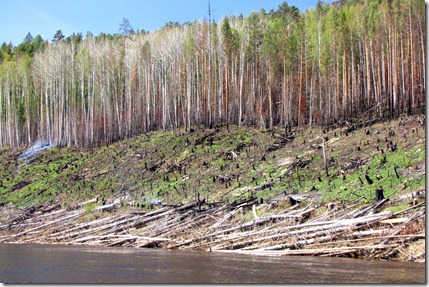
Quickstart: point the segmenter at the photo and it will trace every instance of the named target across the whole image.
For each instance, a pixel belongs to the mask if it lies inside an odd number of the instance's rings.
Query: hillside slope
[[[248,199],[253,196],[265,200],[278,193],[312,193],[327,202],[340,199],[347,200],[362,198],[370,202],[374,199],[376,187],[383,185],[386,198],[425,187],[425,129],[419,124],[420,116],[416,116],[388,122],[368,123],[366,127],[357,124],[323,130],[319,128],[288,131],[277,129],[265,133],[251,128],[237,127],[183,131],[152,132],[107,146],[81,151],[63,148],[55,148],[44,151],[29,160],[18,160],[19,152],[3,150],[0,155],[0,204],[10,204],[24,206],[40,203],[58,202],[65,206],[97,196],[106,200],[125,195],[136,203],[161,202],[168,204],[178,204],[193,201],[198,193],[207,201],[228,201]],[[323,138],[325,139],[325,152],[329,178],[324,167]]]
[[[385,122],[374,120],[355,124],[347,123],[340,127],[286,130],[280,129],[265,132],[249,128],[232,126],[213,129],[196,128],[189,131],[178,130],[174,131],[152,132],[107,146],[82,151],[63,148],[54,148],[46,150],[27,160],[17,158],[23,151],[2,150],[0,157],[0,203],[2,207],[2,241],[12,242],[27,234],[25,220],[34,220],[35,215],[53,211],[66,210],[80,218],[75,224],[104,220],[113,224],[127,214],[132,216],[133,228],[142,228],[145,220],[138,219],[139,215],[162,214],[151,220],[159,220],[180,211],[178,216],[187,222],[203,218],[206,223],[209,217],[181,214],[190,209],[198,213],[211,208],[220,207],[216,212],[210,210],[210,217],[219,219],[212,224],[220,227],[223,222],[243,227],[245,221],[263,218],[261,225],[285,218],[285,210],[298,210],[292,218],[298,218],[300,224],[319,218],[333,219],[350,214],[369,217],[373,212],[383,214],[377,220],[396,220],[414,205],[424,212],[425,178],[425,131],[423,114]],[[196,238],[191,232],[178,243],[168,243],[165,247],[189,246],[189,236],[205,244],[194,247],[198,249],[216,248],[206,242],[206,235]],[[419,221],[411,232],[420,247],[424,238],[424,221],[424,214],[416,213]],[[379,205],[375,199],[375,189],[383,189],[385,199]],[[98,206],[115,208],[109,213],[100,213],[93,210]],[[166,231],[160,230],[150,236],[163,238]],[[232,250],[250,245],[239,241]],[[48,241],[63,242],[65,237],[58,236]],[[55,230],[48,231],[54,234],[65,227],[55,226]],[[109,236],[122,232],[109,230]],[[98,201],[78,205],[94,198]],[[221,244],[223,250],[232,248]],[[133,246],[149,245],[145,243]],[[199,223],[196,230],[204,223]]]

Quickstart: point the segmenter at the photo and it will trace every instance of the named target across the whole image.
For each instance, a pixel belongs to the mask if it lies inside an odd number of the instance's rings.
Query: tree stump
[[[376,201],[380,201],[384,199],[384,193],[383,195],[384,191],[383,189],[380,185],[379,189],[378,187],[375,192],[376,192]]]

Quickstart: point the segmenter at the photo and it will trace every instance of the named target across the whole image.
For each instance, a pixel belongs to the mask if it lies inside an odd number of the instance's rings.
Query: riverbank
[[[370,120],[321,128],[260,131],[251,128],[225,127],[158,132],[153,132],[95,149],[82,150],[53,147],[22,161],[19,155],[26,151],[2,150],[0,154],[0,242],[17,243],[57,243],[105,246],[146,247],[278,255],[310,255],[371,258],[416,261],[425,261],[425,138],[424,115],[413,115],[392,121]]]
[[[0,242],[13,243],[39,243],[102,246],[140,247],[175,249],[189,249],[213,252],[224,252],[279,256],[284,255],[294,255],[327,256],[384,259],[425,262],[425,200],[398,212],[385,211],[390,202],[386,199],[374,204],[363,206],[356,201],[345,206],[338,203],[332,205],[327,209],[320,205],[312,202],[306,205],[297,204],[282,210],[270,211],[272,204],[259,204],[254,200],[229,205],[209,204],[196,202],[176,207],[159,207],[152,211],[143,211],[132,208],[121,208],[107,212],[87,213],[83,204],[74,208],[62,209],[58,206],[40,206],[22,210],[2,208],[1,213]],[[422,198],[425,194],[423,190],[416,194],[409,195],[415,198]]]

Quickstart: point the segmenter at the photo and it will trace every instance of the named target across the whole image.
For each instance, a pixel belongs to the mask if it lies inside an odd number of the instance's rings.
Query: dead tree
[[[380,201],[384,199],[385,198],[384,195],[384,191],[381,185],[380,187],[376,189],[375,194],[376,192],[376,201]]]

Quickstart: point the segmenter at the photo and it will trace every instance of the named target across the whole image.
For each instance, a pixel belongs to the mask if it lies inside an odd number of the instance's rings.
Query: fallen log
[[[404,210],[396,212],[395,214],[394,212],[394,216],[401,215],[409,212],[410,210],[417,209],[425,205],[425,202],[422,202],[416,205],[414,205]]]
[[[401,232],[407,227],[410,222],[419,218],[419,217],[423,217],[425,213],[425,210],[417,212],[410,217],[406,222],[401,225],[403,226],[401,226],[386,239],[380,244],[385,244],[392,238]]]
[[[226,215],[219,221],[217,222],[213,225],[208,228],[209,230],[212,229],[216,228],[222,224],[224,222],[235,215],[236,212],[241,211],[244,209],[241,207],[239,208],[237,208],[230,212]]]
[[[158,221],[154,221],[151,225],[144,226],[144,230],[140,229],[139,233],[140,235],[151,236],[157,236],[162,234],[163,236],[167,236],[168,233],[180,228],[186,225],[190,222],[184,220],[190,215],[193,214],[194,210],[190,210],[184,214],[180,214],[180,216],[175,216],[171,219],[169,219],[163,220],[160,224]]]
[[[254,249],[253,250],[265,251],[274,250],[288,249],[293,248],[302,248],[305,246],[310,245],[316,243],[328,242],[332,240],[332,235],[327,235],[329,236],[317,237],[318,238],[305,239],[290,243],[273,245],[271,246],[262,248]]]
[[[277,240],[284,237],[296,236],[302,234],[306,234],[316,232],[325,231],[336,232],[340,231],[347,230],[352,226],[359,224],[370,224],[377,221],[381,218],[384,218],[384,216],[376,217],[372,216],[368,216],[364,218],[360,218],[360,220],[354,219],[342,220],[326,222],[306,224],[297,225],[284,228],[283,230],[288,230],[298,229],[298,230],[279,233],[267,236],[257,238],[250,240],[247,245],[253,244],[259,242],[269,240]],[[238,248],[245,247],[240,245],[233,245],[233,247]],[[302,228],[307,226],[312,228]],[[390,212],[386,214],[391,214]]]
[[[377,209],[377,208],[382,206],[383,204],[389,200],[389,198],[386,198],[382,200],[360,211],[352,215],[354,216],[351,217],[355,218],[360,217],[365,215],[371,211]]]
[[[126,215],[119,215],[121,216],[115,215],[117,216],[113,216],[99,219],[86,223],[82,224],[79,224],[72,228],[67,230],[62,230],[58,232],[48,235],[47,237],[51,238],[56,237],[56,240],[62,240],[71,239],[77,237],[82,236],[83,231],[81,232],[74,232],[79,230],[86,229],[85,234],[89,234],[92,230],[87,228],[94,226],[94,225],[98,225],[105,224],[101,226],[105,226],[107,224],[112,224],[112,222],[116,223],[122,220],[128,216]],[[57,236],[62,235],[59,237]]]
[[[78,204],[79,207],[82,207],[86,205],[87,204],[93,203],[97,203],[98,202],[98,198],[96,196],[96,198],[83,202]]]
[[[294,255],[309,255],[313,256],[320,255],[328,255],[340,252],[342,254],[351,253],[359,251],[385,250],[395,248],[399,246],[399,244],[389,244],[387,245],[380,244],[376,245],[361,246],[347,247],[338,247],[322,249],[305,249],[285,250],[277,251],[243,250],[214,250],[215,252],[228,253],[233,253],[255,255],[273,255],[277,256]]]
[[[236,241],[245,240],[245,238],[256,237],[266,233],[265,237],[266,236],[277,235],[284,231],[284,230],[297,228],[301,227],[319,225],[320,223],[303,224],[299,225],[288,226],[284,226],[285,224],[290,223],[290,220],[286,221],[280,221],[277,223],[273,223],[271,227],[260,230],[249,232],[241,232],[237,234],[234,229],[231,232],[231,229],[223,230],[223,232],[230,234],[235,234],[232,236],[223,234],[219,232],[212,234],[212,238],[218,238],[211,243],[216,244],[221,243],[225,241]],[[307,207],[297,210],[295,206],[284,211],[284,212],[288,211],[290,212],[286,214],[274,215],[267,217],[262,218],[264,221],[264,223],[270,221],[274,219],[287,219],[294,218],[294,221],[304,215],[313,211],[314,209]],[[237,230],[237,226],[232,228]],[[241,242],[236,244],[242,244]]]
[[[362,238],[350,239],[332,242],[319,243],[312,246],[312,247],[321,245],[343,244],[348,244],[360,242],[365,241],[369,241],[376,242],[380,239],[388,238],[395,239],[394,242],[397,243],[404,244],[409,241],[421,239],[425,239],[425,234],[407,235],[398,235],[391,237],[393,236],[377,236],[375,232],[374,236],[370,235],[369,238]],[[384,234],[387,232],[385,231],[378,233],[380,234]]]
[[[408,199],[412,199],[420,197],[425,197],[425,190],[416,190],[418,191],[413,191],[409,193],[398,197],[396,200],[397,201]]]
[[[139,220],[138,220],[133,224],[129,227],[134,228],[140,228],[147,223],[155,220],[165,216],[171,214],[175,212],[175,209],[171,209],[161,213],[157,214],[152,216],[150,216],[147,214],[143,219]]]
[[[408,218],[407,218],[401,217],[403,218],[397,218],[382,220],[380,222],[381,224],[392,225],[403,223],[407,222]]]
[[[77,242],[82,241],[90,239],[100,239],[111,238],[130,239],[141,239],[149,241],[157,241],[161,242],[166,241],[170,241],[172,240],[168,238],[154,237],[149,237],[139,236],[127,234],[104,234],[106,235],[93,236],[78,240],[75,241]]]
[[[278,215],[273,215],[265,217],[261,217],[261,219],[267,220],[278,219],[291,219],[295,221],[299,221],[303,219],[303,216],[298,214],[280,214]]]
[[[368,120],[360,123],[354,124],[353,124],[346,129],[345,128],[344,133],[349,133],[353,131],[357,130],[363,127],[371,126],[376,123],[380,122],[382,120],[379,118],[375,118],[377,119]]]
[[[63,240],[70,239],[83,236],[88,234],[102,231],[106,230],[120,226],[124,224],[126,224],[132,221],[136,220],[136,216],[130,218],[126,218],[128,215],[122,220],[118,221],[114,221],[114,222],[109,224],[96,227],[91,229],[76,233],[62,236],[57,238],[57,240]]]
[[[202,205],[205,203],[205,199],[204,199],[199,202],[197,202],[199,201],[192,202],[183,206],[176,208],[175,211],[179,211],[178,212],[187,210],[191,208],[199,206],[199,203]]]
[[[176,248],[193,243],[193,242],[197,242],[205,240],[209,238],[214,238],[219,235],[233,232],[237,230],[241,230],[261,225],[272,220],[272,218],[268,217],[266,218],[258,218],[260,219],[250,221],[240,225],[225,229],[224,230],[220,230],[212,234],[202,236],[191,240],[187,240],[171,247],[172,248]]]
[[[94,209],[96,211],[103,212],[108,211],[112,211],[114,209],[114,205],[113,203],[111,204],[99,206]]]
[[[215,136],[216,131],[214,131],[208,134],[206,134],[200,138],[194,140],[194,147],[196,147],[198,145],[203,144],[206,139],[213,136],[214,134]]]
[[[0,242],[4,242],[4,241],[19,237],[33,231],[55,224],[59,222],[68,220],[75,219],[83,215],[84,213],[81,211],[76,214],[75,213],[71,215],[64,217],[66,218],[61,218],[47,223],[31,229],[26,230],[17,234],[13,235],[6,239],[0,240]]]
[[[125,243],[129,241],[135,242],[136,239],[129,238],[127,239],[121,239],[118,241],[116,241],[107,245],[109,247],[121,246]]]

